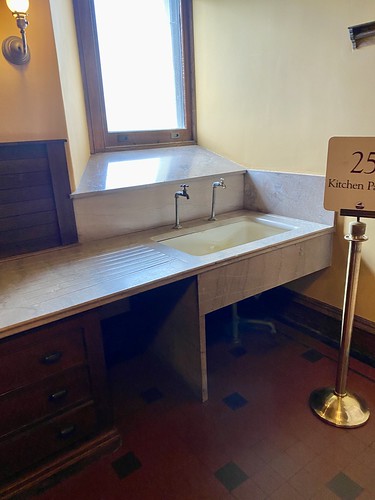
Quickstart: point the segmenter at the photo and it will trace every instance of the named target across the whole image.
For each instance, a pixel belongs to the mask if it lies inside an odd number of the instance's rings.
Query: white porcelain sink
[[[220,222],[217,226],[211,228],[209,222],[203,225],[190,229],[188,234],[181,234],[169,233],[153,239],[162,244],[195,256],[200,256],[209,254],[255,241],[273,236],[296,228],[296,226],[283,223],[266,216],[240,216]]]

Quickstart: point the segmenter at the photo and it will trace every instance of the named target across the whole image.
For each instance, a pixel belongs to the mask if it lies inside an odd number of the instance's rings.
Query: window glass
[[[114,148],[131,147],[139,145],[172,145],[184,142],[194,143],[192,79],[191,4],[190,0],[74,0],[74,4],[87,98],[89,123],[94,152]]]
[[[184,128],[184,116],[179,116],[177,99],[183,98],[178,90],[183,88],[182,80],[182,57],[179,25],[180,27],[178,0],[95,0],[95,7],[107,126],[109,132]],[[120,29],[114,29],[113,20],[113,13],[115,13]],[[178,29],[172,29],[177,24]],[[173,19],[175,12],[177,18]]]

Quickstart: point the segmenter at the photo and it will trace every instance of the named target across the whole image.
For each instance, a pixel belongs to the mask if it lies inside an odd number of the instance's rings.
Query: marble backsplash
[[[244,196],[244,207],[245,209],[280,215],[330,225],[334,225],[334,212],[325,210],[323,206],[324,190],[325,176],[292,173],[248,170],[245,177]]]
[[[178,199],[180,221],[183,227],[184,221],[205,217],[209,218],[211,207],[212,183],[218,180],[218,176],[209,176],[204,178],[194,179],[184,179],[175,183],[157,184],[139,189],[114,190],[93,196],[81,197],[74,199],[74,204],[78,233],[80,242],[120,235],[166,225],[174,226],[175,220],[175,200],[174,193],[180,189],[180,182],[189,184],[188,191],[190,200],[182,197]],[[244,173],[225,175],[226,189],[217,188],[216,199],[217,214],[242,209],[244,197]]]
[[[188,184],[189,200],[183,198],[179,199],[179,206],[181,225],[185,221],[203,217],[209,217],[211,207],[212,183],[224,176],[227,189],[217,189],[217,214],[243,208],[244,177],[246,168],[198,146],[185,147],[159,148],[143,150],[106,153],[93,155],[90,159],[80,184],[72,195],[79,238],[81,242],[121,235],[165,225],[174,225],[175,217],[175,202],[174,193],[181,189],[180,184]]]
[[[179,198],[179,208],[181,225],[185,221],[202,218],[209,218],[212,198],[212,183],[221,177],[225,178],[226,189],[216,188],[216,215],[245,208],[250,210],[280,215],[325,224],[334,225],[334,213],[323,210],[324,176],[252,170],[247,170],[242,166],[197,146],[192,146],[185,148],[172,148],[166,152],[162,149],[144,152],[112,153],[100,155],[95,159],[91,159],[81,183],[76,192],[72,194],[79,238],[80,242],[101,239],[144,230],[166,225],[174,226],[175,216],[175,201],[174,194],[183,183],[189,184],[188,191],[191,199]],[[132,183],[128,174],[142,164],[144,154],[148,159],[159,157],[160,167],[156,182],[146,180],[142,183]],[[119,161],[119,172],[123,174],[113,183],[108,183],[108,166]],[[143,179],[149,179],[146,171]],[[148,168],[146,163],[142,168]],[[131,170],[126,170],[127,164]]]

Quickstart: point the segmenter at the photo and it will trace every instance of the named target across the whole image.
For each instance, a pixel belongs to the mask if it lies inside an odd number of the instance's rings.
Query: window
[[[194,118],[192,31],[191,0],[74,0],[74,6],[85,91],[92,152],[145,147],[190,144],[194,143]]]

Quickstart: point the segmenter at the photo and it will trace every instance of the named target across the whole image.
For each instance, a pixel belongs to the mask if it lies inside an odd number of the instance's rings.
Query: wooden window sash
[[[129,149],[138,149],[152,147],[178,146],[196,143],[194,73],[192,10],[191,0],[181,0],[181,15],[183,27],[182,32],[183,56],[183,71],[185,87],[184,97],[185,119],[185,128],[166,130],[108,132],[107,128],[98,41],[93,0],[73,0],[76,23],[77,36],[81,62],[83,82],[84,86],[91,153]],[[179,136],[172,139],[171,134]]]

